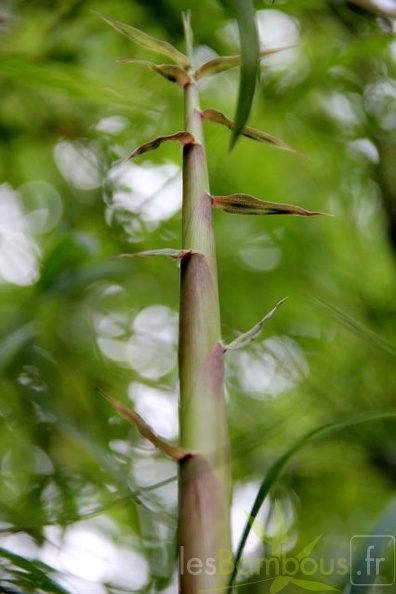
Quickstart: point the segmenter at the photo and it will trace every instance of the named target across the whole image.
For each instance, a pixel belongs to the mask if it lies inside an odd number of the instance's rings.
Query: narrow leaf
[[[228,345],[224,345],[224,348],[226,351],[231,350],[237,350],[243,348],[249,344],[253,341],[260,335],[262,328],[266,321],[270,319],[276,311],[287,299],[287,296],[277,303],[273,309],[268,313],[251,329],[238,337]]]
[[[396,410],[388,411],[375,411],[354,416],[348,419],[334,422],[323,425],[307,433],[301,438],[282,456],[271,466],[260,486],[250,513],[250,518],[256,518],[270,490],[275,484],[279,478],[283,469],[295,453],[318,438],[331,434],[338,431],[364,423],[379,420],[392,419],[396,419]],[[237,566],[250,533],[251,527],[248,521],[245,527],[235,556],[233,573],[230,579],[230,586],[234,583],[237,571]]]
[[[282,203],[264,201],[251,195],[245,194],[234,194],[226,196],[212,196],[212,206],[230,214],[267,215],[272,215],[276,214],[287,215],[308,216],[306,217],[324,215],[325,213],[314,211],[309,211],[303,208],[293,205]]]
[[[385,352],[394,357],[396,357],[396,345],[369,328],[348,314],[322,299],[315,297],[313,300],[325,309],[329,311],[336,320],[369,344]]]
[[[372,0],[350,0],[350,3],[365,11],[373,13],[376,16],[384,18],[396,18],[396,7],[392,6],[391,2],[387,3],[383,2],[383,3]]]
[[[27,89],[38,89],[49,97],[54,97],[53,93],[60,93],[67,97],[71,97],[75,100],[87,100],[91,103],[104,103],[108,109],[111,104],[123,109],[130,108],[130,100],[122,97],[123,88],[118,82],[116,86],[114,81],[110,82],[109,78],[100,77],[91,72],[86,71],[81,67],[64,63],[47,58],[44,62],[38,63],[11,55],[6,56],[4,51],[0,61],[0,75],[5,77],[19,85],[22,81]],[[50,87],[47,82],[51,80]]]
[[[134,425],[142,436],[147,439],[164,454],[177,461],[181,460],[185,457],[191,455],[188,451],[179,446],[172,443],[158,436],[149,425],[145,422],[141,416],[97,387],[96,389],[99,394],[109,402],[116,409],[118,413]]]
[[[168,42],[158,39],[147,34],[134,27],[112,19],[95,10],[93,11],[100,18],[119,32],[125,35],[133,41],[145,48],[151,51],[159,53],[166,56],[174,61],[175,63],[185,67],[189,66],[189,61],[187,57]]]
[[[0,341],[0,369],[5,368],[25,345],[35,336],[36,330],[32,323],[27,323],[20,326],[13,331],[5,334]]]
[[[211,76],[236,67],[241,66],[242,57],[239,53],[238,55],[226,56],[219,56],[205,63],[198,68],[195,73],[195,77],[197,80],[206,76]],[[297,47],[294,45],[277,48],[268,49],[260,51],[259,56],[262,59],[270,55]]]
[[[162,64],[158,65],[152,62],[147,60],[131,59],[118,60],[118,62],[124,64],[133,64],[142,65],[159,74],[168,80],[177,84],[182,87],[186,86],[189,83],[190,79],[184,68],[176,65],[170,64]]]
[[[223,4],[230,6],[233,13],[237,20],[241,45],[241,52],[242,60],[240,76],[238,99],[235,118],[235,127],[231,139],[230,147],[232,148],[242,131],[246,123],[250,113],[255,91],[258,72],[259,58],[259,43],[258,34],[255,21],[255,14],[252,0],[222,0]]]
[[[162,249],[157,249],[144,251],[130,254],[128,253],[118,255],[113,259],[128,259],[140,257],[147,257],[164,256],[173,259],[177,260],[181,260],[185,257],[192,254],[192,250],[167,248]]]
[[[170,141],[176,141],[180,142],[183,146],[187,144],[195,144],[195,140],[191,133],[186,131],[181,131],[172,135],[160,136],[153,140],[143,144],[136,148],[125,160],[129,160],[135,157],[148,151],[153,150],[157,148],[165,142]]]
[[[319,592],[328,591],[339,591],[339,589],[325,583],[308,580],[299,579],[295,578],[291,578],[290,581],[296,585],[307,590]]]
[[[2,557],[11,561],[13,565],[22,569],[25,576],[31,578],[33,581],[41,591],[48,592],[52,594],[70,594],[70,592],[57,583],[50,577],[50,573],[55,572],[55,570],[47,565],[40,561],[30,560],[9,550],[4,548],[0,548],[0,558]]]
[[[270,588],[270,594],[277,594],[282,590],[290,583],[292,577],[286,576],[281,575],[276,577]]]
[[[240,132],[242,135],[257,141],[271,144],[277,148],[300,155],[300,153],[279,139],[265,132],[251,127],[245,126]],[[215,109],[211,108],[203,111],[202,115],[204,119],[223,125],[232,130],[234,130],[235,126],[234,122],[227,117],[224,113]]]

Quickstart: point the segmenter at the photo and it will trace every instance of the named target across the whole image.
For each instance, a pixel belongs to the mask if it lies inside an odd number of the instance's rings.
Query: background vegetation
[[[145,57],[140,49],[109,28],[89,10],[94,9],[182,46],[181,10],[191,8],[199,63],[217,55],[237,53],[238,31],[219,2],[95,0],[60,2],[13,0],[1,7],[0,114],[0,347],[1,385],[0,592],[72,592],[76,594],[175,591],[176,468],[148,444],[93,391],[96,384],[133,407],[164,437],[177,438],[177,377],[176,368],[178,269],[170,260],[113,261],[117,253],[180,245],[180,148],[166,145],[130,164],[121,160],[141,142],[182,129],[182,92],[141,67],[116,63],[119,59]],[[206,137],[213,194],[244,192],[333,214],[333,218],[243,217],[215,213],[224,340],[230,340],[253,325],[284,296],[290,297],[268,324],[263,335],[246,350],[227,355],[229,415],[233,457],[235,544],[258,487],[272,464],[305,433],[327,422],[350,419],[356,414],[395,410],[396,303],[395,298],[396,204],[394,167],[396,115],[396,46],[393,20],[362,10],[356,2],[305,0],[254,3],[263,47],[297,46],[263,61],[257,95],[249,123],[282,139],[306,156],[300,157],[240,138],[230,154],[228,130],[207,122]],[[270,496],[279,501],[296,551],[323,533],[317,554],[326,557],[348,557],[350,537],[372,531],[381,516],[390,535],[395,528],[394,490],[396,479],[395,422],[389,419],[359,423],[312,442],[292,458]],[[234,115],[239,73],[232,71],[202,82],[203,107],[213,107]],[[256,536],[248,540],[246,554],[260,549]],[[336,587],[346,588],[345,577],[331,582]],[[265,505],[260,518],[265,522],[271,506]]]

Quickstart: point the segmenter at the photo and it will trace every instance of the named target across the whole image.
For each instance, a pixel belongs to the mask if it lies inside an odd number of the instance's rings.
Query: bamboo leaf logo
[[[287,576],[279,576],[277,577],[276,577],[270,588],[270,594],[277,594],[287,586],[292,580],[293,579]]]
[[[279,560],[279,568],[286,574],[276,576],[270,588],[270,594],[277,594],[286,588],[288,584],[292,583],[304,589],[317,592],[330,591],[338,591],[338,589],[328,584],[313,580],[302,579],[294,577],[295,573],[299,572],[304,573],[300,563],[304,559],[308,558],[319,541],[322,535],[321,534],[304,547],[293,557],[288,558],[285,551],[288,540],[288,535],[286,522],[281,509],[278,503],[275,503],[274,516],[273,536],[269,533],[262,522],[256,518],[253,518],[245,509],[244,511],[252,530],[261,541],[266,544],[271,546],[272,553],[272,557]],[[293,560],[293,574],[287,575],[287,562]]]
[[[290,581],[295,584],[307,590],[320,592],[327,591],[339,591],[337,588],[321,582],[315,582],[315,581],[292,578]]]
[[[300,560],[308,556],[312,551],[320,539],[322,535],[320,535],[309,544],[296,555],[296,558]]]
[[[252,518],[246,510],[243,510],[253,531],[263,543],[271,545],[273,556],[281,556],[282,544],[287,543],[288,539],[286,524],[282,512],[278,503],[275,504],[274,526],[273,530],[274,536],[270,535],[262,522],[256,518]]]
[[[267,531],[263,523],[256,518],[253,518],[245,509],[244,512],[251,527],[253,531],[256,535],[262,542],[267,544],[272,545],[272,538]]]

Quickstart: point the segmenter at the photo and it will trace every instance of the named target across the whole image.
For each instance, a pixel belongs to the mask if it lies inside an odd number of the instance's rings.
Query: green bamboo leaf
[[[325,583],[308,580],[299,579],[295,578],[291,578],[290,581],[296,585],[307,590],[319,592],[328,591],[339,591],[339,589]]]
[[[0,547],[0,557],[7,559],[13,563],[13,565],[22,569],[25,576],[30,578],[35,587],[41,591],[48,592],[52,594],[71,594],[70,592],[55,582],[49,575],[49,574],[55,570],[42,562],[28,559],[22,556]]]
[[[198,68],[195,73],[195,77],[197,80],[206,76],[211,76],[236,67],[240,66],[242,61],[242,57],[239,53],[238,55],[224,56],[220,56],[205,63]],[[294,45],[277,48],[268,49],[260,51],[259,56],[262,59],[270,55],[297,47]]]
[[[276,311],[287,299],[287,297],[285,297],[276,304],[274,308],[261,319],[253,328],[239,336],[233,341],[227,345],[223,345],[226,351],[231,350],[237,350],[243,348],[249,344],[253,341],[260,335],[262,328],[266,321],[270,319]]]
[[[396,419],[396,410],[391,411],[375,411],[354,416],[348,419],[334,422],[323,425],[307,433],[301,438],[282,456],[271,466],[260,486],[250,513],[251,518],[256,518],[257,515],[271,488],[275,485],[280,476],[282,471],[293,455],[318,438],[328,435],[340,430],[364,423],[379,420]],[[234,570],[230,578],[230,586],[234,583],[237,571],[237,566],[240,559],[251,529],[248,521],[244,529],[235,557],[234,564]]]
[[[18,353],[36,334],[36,329],[32,323],[27,323],[20,326],[11,332],[5,335],[0,341],[0,369],[4,369],[14,358]]]
[[[143,144],[136,148],[131,154],[126,157],[126,160],[130,160],[137,156],[146,152],[157,148],[165,142],[170,141],[178,141],[184,146],[187,144],[195,144],[195,140],[193,136],[190,132],[184,131],[180,131],[174,134],[162,136],[158,137],[153,140]]]
[[[289,576],[278,576],[274,581],[270,589],[270,594],[276,594],[288,585],[293,579]],[[320,539],[322,535],[316,538],[299,552],[295,557],[300,560],[309,555],[316,545]],[[280,556],[281,550],[279,546],[278,553],[274,552],[274,546],[272,550],[274,555]]]
[[[148,440],[165,455],[176,461],[179,461],[190,455],[189,451],[158,436],[148,424],[143,419],[139,414],[130,409],[120,402],[109,395],[96,386],[96,391],[112,405],[116,409],[118,413],[135,426],[143,438],[148,439]]]
[[[5,76],[10,80],[29,88],[43,90],[49,98],[56,93],[61,93],[66,96],[70,96],[74,100],[78,98],[91,102],[109,105],[114,104],[126,109],[130,107],[127,100],[123,98],[120,89],[114,88],[114,80],[100,78],[74,65],[47,60],[43,63],[37,63],[33,61],[12,56],[6,57],[3,52],[0,62],[0,75]]]
[[[384,352],[396,358],[396,345],[381,336],[348,314],[344,312],[322,299],[315,297],[314,300],[319,306],[328,311],[329,311],[336,320],[358,336],[370,344],[375,346]]]
[[[159,65],[147,60],[133,59],[125,59],[123,60],[118,60],[119,63],[124,64],[133,64],[142,65],[159,74],[168,80],[177,84],[181,87],[185,86],[191,81],[185,69],[179,66],[171,64],[159,64]]]
[[[134,253],[129,253],[121,254],[115,257],[115,259],[128,259],[140,257],[147,257],[164,256],[173,259],[177,260],[181,260],[185,257],[192,254],[192,250],[167,248],[162,249],[158,249],[150,250]]]
[[[242,59],[239,88],[238,99],[235,118],[235,127],[231,139],[230,148],[232,148],[242,131],[248,119],[251,109],[258,75],[259,57],[260,52],[258,34],[255,21],[255,14],[252,0],[244,0],[244,3],[239,0],[222,0],[223,5],[229,6],[237,20],[241,45],[241,51]]]
[[[251,195],[245,194],[234,194],[226,196],[212,196],[212,203],[213,207],[232,214],[255,215],[272,215],[276,214],[287,215],[308,216],[306,217],[324,215],[325,213],[314,211],[309,211],[303,208],[293,205],[282,203],[264,201]]]
[[[276,577],[270,588],[270,594],[277,594],[282,590],[290,583],[291,579],[291,577],[287,576],[283,576],[281,575]]]
[[[300,153],[279,139],[265,132],[251,127],[246,126],[242,128],[240,133],[244,136],[260,142],[268,143],[282,150],[300,155]],[[211,108],[203,111],[202,116],[204,119],[223,125],[232,130],[235,130],[235,123],[227,117],[224,113],[215,109]]]
[[[133,41],[145,48],[151,51],[165,55],[179,65],[185,67],[189,67],[189,61],[187,57],[168,42],[151,36],[136,28],[121,22],[112,19],[97,11],[93,10],[96,15],[119,32],[125,35]]]
[[[270,594],[276,594],[285,588],[289,583],[293,583],[299,586],[304,589],[311,591],[323,592],[324,591],[338,591],[340,590],[326,583],[300,579],[287,576],[277,576],[274,581],[270,588]]]

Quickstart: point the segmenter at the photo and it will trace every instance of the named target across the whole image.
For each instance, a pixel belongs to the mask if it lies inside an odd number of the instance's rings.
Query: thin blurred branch
[[[379,17],[388,18],[396,18],[396,4],[391,0],[348,0],[348,3],[373,14]]]

